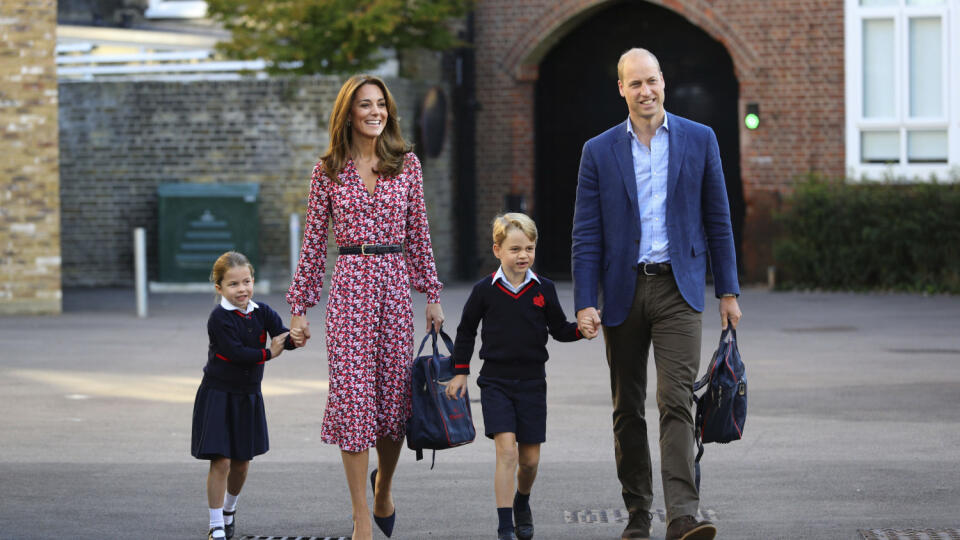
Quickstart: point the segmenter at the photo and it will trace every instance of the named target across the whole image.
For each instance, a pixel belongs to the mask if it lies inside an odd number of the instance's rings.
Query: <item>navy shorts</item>
[[[545,378],[531,379],[507,379],[479,376],[476,381],[481,390],[481,403],[486,436],[492,439],[496,433],[507,432],[514,433],[518,443],[533,444],[545,442],[546,418],[546,382]]]

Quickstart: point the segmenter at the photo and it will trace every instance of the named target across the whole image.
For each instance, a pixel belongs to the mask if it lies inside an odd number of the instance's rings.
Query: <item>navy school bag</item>
[[[414,450],[418,461],[422,459],[424,449],[434,450],[431,470],[435,462],[435,451],[463,445],[473,441],[476,433],[473,423],[468,392],[464,392],[463,396],[455,399],[448,399],[445,394],[445,385],[453,376],[453,368],[451,356],[453,345],[449,336],[441,329],[440,335],[448,351],[448,355],[441,355],[438,349],[436,332],[432,330],[423,340],[413,364],[411,377],[412,383],[412,414],[407,423],[406,435],[408,448]],[[432,354],[422,354],[427,341],[432,338]]]
[[[737,346],[736,331],[730,324],[727,329],[722,331],[719,345],[704,376],[696,382],[693,389],[696,406],[695,425],[695,437],[698,450],[695,467],[697,490],[700,483],[700,460],[704,452],[703,443],[727,443],[741,439],[747,412],[747,380],[744,366]],[[696,392],[705,387],[703,394],[697,396]]]

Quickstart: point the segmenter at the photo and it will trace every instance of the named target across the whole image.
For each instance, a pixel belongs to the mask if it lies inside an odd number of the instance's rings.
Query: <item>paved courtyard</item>
[[[708,445],[703,464],[702,513],[716,522],[722,539],[855,539],[869,529],[960,529],[960,297],[893,294],[777,293],[747,288],[741,299],[740,349],[747,366],[750,402],[744,440],[726,446]],[[215,302],[212,294],[151,294],[149,319],[136,319],[133,290],[66,290],[62,317],[0,317],[0,539],[81,538],[203,538],[206,530],[205,487],[206,464],[189,456],[191,404],[206,356],[205,318]],[[318,441],[327,385],[321,308],[309,313],[315,334],[307,349],[286,353],[268,365],[264,386],[272,450],[254,462],[238,508],[238,535],[335,537],[350,534],[349,506],[338,450]],[[550,343],[548,437],[532,502],[539,540],[618,539],[624,514],[613,462],[609,386],[601,339],[570,344]],[[482,437],[471,445],[438,453],[434,471],[405,450],[396,478],[397,539],[494,539],[496,522],[492,493],[493,443]],[[452,334],[469,285],[453,284],[441,296]],[[702,356],[708,359],[720,334],[715,300],[708,299]],[[656,474],[654,538],[663,539],[662,496]],[[282,293],[257,296],[285,314]],[[559,291],[569,318],[573,317],[570,284]],[[418,336],[422,336],[423,295],[415,295]],[[479,404],[474,405],[478,431],[482,431]],[[656,423],[652,421],[650,438],[657,441]],[[647,415],[657,414],[651,397]]]

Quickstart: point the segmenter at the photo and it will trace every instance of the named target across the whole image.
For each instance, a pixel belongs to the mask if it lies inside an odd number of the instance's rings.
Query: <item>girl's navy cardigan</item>
[[[257,302],[258,307],[246,315],[237,310],[228,310],[218,305],[211,313],[208,320],[209,350],[207,363],[204,369],[203,384],[226,391],[250,393],[259,392],[264,370],[264,363],[272,358],[272,354],[268,346],[268,335],[272,337],[288,332],[279,315],[265,303]],[[296,348],[288,335],[283,346],[286,351]]]
[[[480,374],[484,376],[512,379],[530,379],[546,377],[544,365],[548,358],[546,346],[548,331],[557,341],[570,342],[581,338],[576,323],[567,321],[557,295],[554,283],[545,277],[537,276],[541,282],[532,279],[519,293],[512,293],[498,281],[494,283],[490,275],[475,284],[463,310],[454,345],[453,360],[455,374],[468,374],[478,326],[482,320],[480,357],[484,362]]]

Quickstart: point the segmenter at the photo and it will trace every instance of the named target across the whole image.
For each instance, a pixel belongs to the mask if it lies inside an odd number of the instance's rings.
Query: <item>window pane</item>
[[[898,5],[898,0],[860,0],[860,6],[894,6]]]
[[[882,163],[899,162],[900,148],[899,131],[877,131],[873,132],[862,132],[861,141],[862,162],[867,163]]]
[[[908,161],[912,163],[946,163],[948,151],[948,139],[946,131],[913,131],[908,133],[907,137],[908,155]]]
[[[941,18],[934,18],[911,18],[909,23],[910,93],[910,117],[943,117],[942,99],[941,26]]]
[[[907,0],[906,3],[909,6],[936,6],[943,5],[947,2],[944,0]]]
[[[894,70],[894,19],[868,19],[863,21],[863,117],[868,118],[896,118]]]

